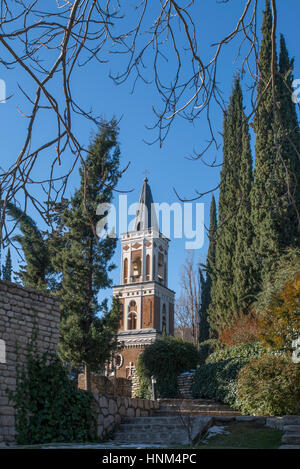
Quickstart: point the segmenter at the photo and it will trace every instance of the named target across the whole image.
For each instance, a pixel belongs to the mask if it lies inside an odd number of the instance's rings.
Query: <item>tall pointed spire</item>
[[[156,214],[152,195],[150,187],[148,183],[148,179],[149,178],[145,177],[139,201],[139,206],[136,215],[134,225],[134,231],[141,231],[146,230],[151,228],[155,231],[158,231],[158,222]]]

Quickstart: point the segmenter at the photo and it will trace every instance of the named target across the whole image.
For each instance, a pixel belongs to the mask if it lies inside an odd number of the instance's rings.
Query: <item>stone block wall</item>
[[[18,285],[8,282],[0,281],[0,402],[0,446],[6,443],[13,443],[15,440],[15,424],[13,403],[9,401],[6,390],[16,391],[16,381],[17,365],[22,365],[26,363],[26,356],[27,346],[31,340],[33,331],[36,330],[36,344],[38,352],[42,353],[47,351],[56,352],[58,337],[58,330],[60,317],[59,304],[59,300],[55,297],[46,293],[40,292],[30,288],[24,288]]]
[[[136,371],[135,369],[132,375],[132,382],[131,397],[135,398],[137,395],[139,391],[139,378]]]
[[[153,415],[154,410],[159,408],[159,402],[145,399],[132,398],[126,397],[119,397],[111,398],[97,394],[93,394],[95,400],[93,404],[93,412],[97,422],[97,427],[98,437],[101,438],[105,437],[115,430],[124,417],[147,417]]]
[[[91,392],[102,395],[113,397],[119,396],[132,397],[131,390],[132,385],[130,379],[112,377],[108,377],[91,373]],[[82,373],[78,375],[78,388],[84,390],[86,389],[85,375],[86,374]]]

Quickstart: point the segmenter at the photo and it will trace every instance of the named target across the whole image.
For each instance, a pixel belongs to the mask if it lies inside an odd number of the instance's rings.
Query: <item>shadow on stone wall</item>
[[[107,377],[102,375],[91,374],[91,392],[96,394],[103,395],[111,397],[123,396],[124,397],[131,397],[132,393],[132,385],[131,380],[124,378]],[[85,390],[85,377],[84,373],[78,375],[78,388]]]

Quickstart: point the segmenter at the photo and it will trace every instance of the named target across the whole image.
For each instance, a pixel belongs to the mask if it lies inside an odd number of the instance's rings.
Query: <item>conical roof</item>
[[[150,187],[148,183],[148,178],[146,177],[143,185],[139,201],[139,207],[136,214],[134,225],[134,231],[142,231],[151,228],[156,231],[158,231],[158,223],[156,214],[152,195]]]

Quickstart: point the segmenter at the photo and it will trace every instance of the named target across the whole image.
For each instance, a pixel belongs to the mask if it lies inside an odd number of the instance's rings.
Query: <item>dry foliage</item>
[[[258,320],[254,312],[246,316],[244,315],[236,319],[232,326],[222,331],[219,338],[221,342],[228,346],[240,345],[257,341],[257,336]]]
[[[300,334],[300,274],[297,274],[293,280],[290,280],[285,283],[283,289],[278,292],[277,295],[274,295],[273,300],[269,306],[265,310],[259,319],[258,326],[259,338],[263,345],[276,349],[290,347],[291,341]]]

